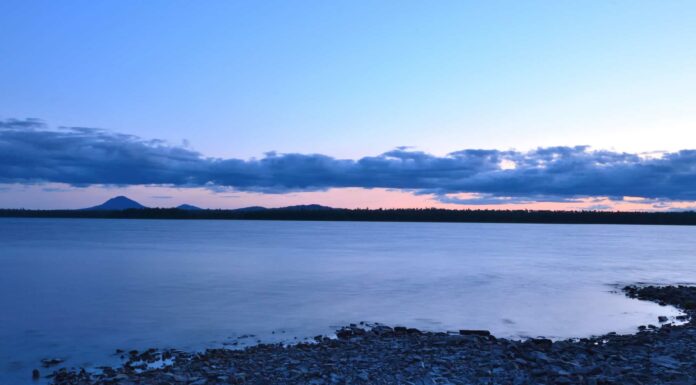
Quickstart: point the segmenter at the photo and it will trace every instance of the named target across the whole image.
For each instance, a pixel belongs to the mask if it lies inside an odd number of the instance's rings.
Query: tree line
[[[431,222],[521,223],[578,224],[639,224],[662,225],[696,225],[696,211],[678,212],[618,212],[596,211],[556,211],[534,210],[459,210],[428,208],[422,209],[324,209],[320,210],[270,209],[255,211],[233,210],[190,210],[155,208],[132,209],[113,211],[0,209],[0,217],[47,218],[95,218],[118,219],[182,219],[243,220],[349,221]]]

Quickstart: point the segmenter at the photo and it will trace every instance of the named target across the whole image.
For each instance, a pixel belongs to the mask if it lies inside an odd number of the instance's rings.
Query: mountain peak
[[[84,209],[85,210],[115,210],[138,209],[142,209],[146,207],[135,201],[131,199],[124,196],[118,196],[108,200],[100,205],[99,205]]]
[[[278,208],[278,210],[288,210],[309,211],[317,211],[334,210],[334,208],[317,204],[308,204],[304,205],[297,205]]]
[[[191,211],[204,210],[201,208],[193,205],[187,204],[182,204],[178,206],[177,205],[176,209],[183,210],[193,210]]]

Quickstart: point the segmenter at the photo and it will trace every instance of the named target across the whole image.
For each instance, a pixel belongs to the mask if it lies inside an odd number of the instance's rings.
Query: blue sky
[[[439,157],[463,149],[532,150],[539,147],[588,145],[595,149],[634,153],[696,149],[696,3],[685,1],[599,1],[577,2],[555,1],[324,2],[158,1],[3,1],[0,5],[0,119],[40,118],[51,130],[61,126],[98,128],[147,140],[161,139],[173,146],[184,146],[204,156],[231,159],[263,158],[266,152],[313,154],[354,160],[381,154],[403,145]],[[35,182],[10,180],[0,194],[1,206],[44,207],[53,199],[72,207],[87,199],[138,187],[131,184],[105,187],[63,186],[45,191],[40,183],[65,183],[38,178]],[[237,206],[267,199],[295,203],[289,194],[285,200],[260,194],[233,204],[206,190],[200,202],[213,206]],[[145,187],[137,196],[147,201],[152,196]]]

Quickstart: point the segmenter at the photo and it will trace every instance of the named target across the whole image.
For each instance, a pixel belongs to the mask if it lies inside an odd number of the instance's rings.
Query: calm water
[[[258,335],[252,340],[277,341],[331,333],[336,327],[352,322],[367,321],[406,325],[431,330],[488,329],[500,336],[580,337],[612,331],[631,332],[640,324],[655,323],[658,315],[675,316],[676,310],[630,299],[611,292],[613,284],[638,282],[689,283],[696,280],[696,227],[564,225],[292,222],[250,221],[167,221],[141,220],[0,219],[0,385],[30,383],[30,372],[42,357],[61,357],[71,366],[111,363],[118,359],[111,355],[116,348],[172,347],[194,349],[219,346],[244,334]]]

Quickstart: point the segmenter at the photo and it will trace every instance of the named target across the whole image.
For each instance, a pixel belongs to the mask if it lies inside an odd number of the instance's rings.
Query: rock
[[[679,369],[681,365],[681,362],[671,357],[667,356],[654,356],[650,358],[650,362],[656,365],[657,365],[671,369]]]
[[[664,316],[658,316],[658,320],[660,323],[664,323],[668,321],[668,317]]]
[[[41,360],[42,366],[45,368],[49,368],[49,367],[57,365],[63,362],[64,360],[57,358],[47,358]]]
[[[40,376],[40,371],[37,369],[33,369],[32,372],[32,379],[36,380],[40,379],[41,375]]]
[[[550,339],[542,338],[538,338],[534,339],[530,339],[526,341],[525,340],[525,344],[529,344],[543,350],[547,350],[552,348],[553,343]]]
[[[379,335],[382,334],[392,333],[393,331],[394,330],[390,327],[382,325],[377,325],[372,328],[372,332],[373,332]]]
[[[336,332],[336,336],[340,339],[350,339],[354,334],[351,328],[342,328]]]
[[[459,330],[459,334],[462,335],[468,335],[485,336],[489,336],[491,335],[490,331],[486,330]]]
[[[532,351],[529,356],[533,358],[535,362],[539,362],[548,363],[551,361],[548,355],[540,351]]]

